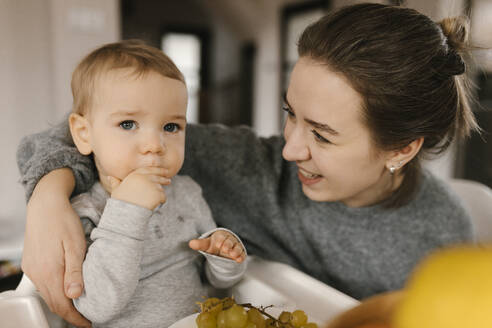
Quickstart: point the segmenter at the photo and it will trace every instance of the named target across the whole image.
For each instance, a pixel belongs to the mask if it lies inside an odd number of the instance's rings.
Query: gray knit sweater
[[[232,260],[201,252],[207,258],[203,267],[203,257],[188,247],[188,240],[206,237],[217,230],[208,206],[202,196],[200,187],[188,176],[174,176],[171,185],[165,187],[167,201],[152,211],[139,206],[111,198],[99,183],[95,183],[89,191],[72,198],[72,205],[82,220],[88,243],[88,249],[83,265],[84,293],[73,302],[78,311],[91,321],[94,328],[135,327],[167,327],[182,318],[198,311],[196,303],[211,295],[209,285],[201,281],[206,275],[208,283],[217,288],[228,288],[241,279],[246,269],[246,262],[238,263]]]
[[[228,128],[217,125],[192,125],[187,128],[185,163],[180,173],[191,176],[201,187],[217,224],[232,230],[241,237],[250,254],[289,264],[334,287],[349,295],[359,299],[381,292],[400,288],[417,262],[432,250],[447,245],[472,240],[471,221],[461,205],[457,196],[451,192],[448,186],[425,170],[419,188],[413,200],[405,206],[395,209],[387,209],[379,205],[360,208],[350,208],[339,202],[316,202],[309,199],[303,194],[297,175],[297,166],[282,159],[281,152],[284,143],[282,137],[259,138],[248,128]],[[21,182],[25,185],[28,197],[39,179],[48,172],[58,167],[72,167],[76,178],[76,193],[86,190],[95,182],[96,176],[92,159],[78,154],[70,137],[66,122],[50,130],[24,138],[18,150],[18,163],[21,173]]]

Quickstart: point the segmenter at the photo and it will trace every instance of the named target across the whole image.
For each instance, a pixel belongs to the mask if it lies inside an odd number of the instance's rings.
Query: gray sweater
[[[445,183],[439,180],[429,172],[424,171],[418,190],[413,200],[406,205],[395,209],[387,209],[379,205],[357,208],[350,208],[339,202],[316,202],[309,199],[303,194],[297,175],[297,166],[282,159],[281,152],[284,142],[282,137],[259,138],[247,127],[229,128],[217,125],[190,125],[187,129],[185,162],[181,172],[192,177],[201,187],[217,224],[230,229],[240,235],[250,254],[289,264],[326,283],[358,299],[381,292],[401,288],[408,275],[420,259],[434,249],[448,245],[472,240],[472,228],[470,220],[456,196]],[[63,123],[53,129],[24,138],[18,150],[18,163],[21,173],[21,182],[25,185],[28,197],[39,179],[48,172],[58,167],[72,167],[76,178],[76,193],[86,190],[94,183],[96,176],[92,159],[78,154],[70,137],[67,124]]]
[[[177,176],[172,179],[172,184],[165,187],[167,199],[166,203],[157,207],[154,211],[119,200],[112,199],[99,183],[95,183],[89,191],[72,198],[72,205],[81,218],[89,245],[83,265],[84,292],[80,298],[74,300],[75,307],[87,318],[92,321],[93,327],[167,327],[180,319],[197,311],[196,302],[210,296],[208,286],[201,281],[203,270],[203,257],[188,247],[188,241],[195,238],[208,236],[217,229],[206,203],[201,194],[201,189],[191,178],[184,176]],[[213,287],[226,288],[240,280],[246,268],[246,262],[238,263],[232,260],[201,252],[205,255],[205,275]]]

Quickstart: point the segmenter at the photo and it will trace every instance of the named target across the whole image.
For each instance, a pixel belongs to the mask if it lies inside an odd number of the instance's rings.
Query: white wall
[[[120,40],[119,0],[49,0],[50,14],[50,34],[52,38],[52,62],[54,78],[53,83],[54,93],[55,117],[60,118],[70,110],[72,102],[70,87],[70,82],[72,71],[83,56],[101,44]]]
[[[28,133],[32,133],[46,126],[46,122],[52,119],[52,108],[51,85],[52,77],[50,63],[50,38],[47,24],[49,12],[42,2],[28,1],[2,0],[0,4],[0,108],[1,115],[0,146],[3,152],[0,164],[0,230],[5,231],[5,225],[9,223],[15,231],[22,231],[25,204],[23,190],[18,182],[19,176],[16,164],[16,149],[21,137]]]
[[[71,95],[69,87],[71,72],[82,55],[97,45],[119,39],[119,17],[118,0],[35,0],[0,0],[0,107],[1,115],[0,146],[3,151],[0,168],[0,228],[4,233],[8,225],[23,225],[25,214],[24,191],[18,182],[19,178],[15,155],[20,139],[25,135],[40,131],[59,121],[71,106]],[[79,14],[73,13],[74,8],[79,8]]]

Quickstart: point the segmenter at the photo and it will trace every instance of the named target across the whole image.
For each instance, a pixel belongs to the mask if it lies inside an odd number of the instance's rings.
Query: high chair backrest
[[[469,180],[459,179],[451,179],[449,182],[453,189],[463,201],[464,205],[469,212],[473,223],[478,243],[492,243],[492,189],[481,183]]]
[[[45,314],[46,310],[37,293],[34,286],[27,276],[24,274],[16,290],[11,290],[0,293],[0,319],[2,328],[30,328],[34,327],[45,328],[52,328],[53,326],[48,323],[48,320]]]

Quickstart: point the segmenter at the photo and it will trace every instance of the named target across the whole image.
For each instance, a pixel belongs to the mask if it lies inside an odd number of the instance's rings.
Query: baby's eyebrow
[[[172,119],[185,120],[186,120],[186,116],[182,115],[175,115],[171,117]]]
[[[119,110],[111,113],[110,116],[135,116],[141,113],[141,111],[139,110],[132,111],[130,110]]]

